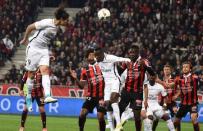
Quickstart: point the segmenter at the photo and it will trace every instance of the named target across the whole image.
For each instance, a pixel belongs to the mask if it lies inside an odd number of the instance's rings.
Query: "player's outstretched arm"
[[[77,78],[77,74],[74,70],[70,69],[69,68],[70,75],[76,82],[76,84],[80,87],[78,88],[83,89],[86,84],[87,84],[86,80],[81,80],[81,81]]]
[[[27,27],[23,38],[20,42],[20,44],[26,44],[28,40],[28,37],[33,30],[37,30],[36,29],[34,22],[33,24],[28,25],[28,27]]]
[[[148,106],[148,88],[147,84],[144,84],[144,104],[146,110]]]

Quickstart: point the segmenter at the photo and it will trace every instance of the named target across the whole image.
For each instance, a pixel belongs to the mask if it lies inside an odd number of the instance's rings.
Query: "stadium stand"
[[[119,1],[110,0],[103,3],[99,0],[95,1],[89,0],[86,7],[84,7],[81,11],[77,13],[74,23],[71,23],[64,33],[59,33],[57,38],[51,47],[52,52],[58,56],[56,62],[51,64],[51,67],[58,78],[63,78],[64,68],[67,74],[67,68],[71,61],[73,68],[77,69],[83,65],[84,51],[90,46],[97,44],[107,49],[107,52],[121,56],[125,56],[127,50],[132,42],[139,44],[143,50],[142,52],[144,56],[148,58],[157,72],[161,75],[163,74],[162,69],[163,65],[167,63],[172,65],[174,68],[174,74],[178,73],[180,68],[180,63],[186,60],[190,60],[193,65],[194,72],[198,74],[203,74],[201,73],[203,62],[202,56],[203,48],[203,39],[202,30],[203,22],[202,17],[203,15],[201,3],[190,1],[191,2],[182,1],[178,1],[170,3],[169,1],[146,1],[146,2],[126,0],[117,0]],[[98,9],[103,7],[109,8],[112,13],[111,20],[105,21],[100,21],[96,18]],[[62,71],[55,70],[54,65],[59,65],[58,67],[62,68]],[[77,70],[79,75],[80,70]]]
[[[0,31],[0,65],[1,67],[5,65],[6,62],[10,62],[11,65],[12,63],[12,58],[16,51],[17,51],[17,47],[19,46],[19,41],[21,38],[22,34],[24,31],[26,26],[30,23],[35,20],[38,14],[41,10],[41,1],[39,0],[14,0],[16,1],[8,0],[1,0],[0,5]]]

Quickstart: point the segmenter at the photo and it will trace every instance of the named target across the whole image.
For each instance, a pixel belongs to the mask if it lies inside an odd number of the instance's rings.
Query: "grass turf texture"
[[[79,131],[78,126],[78,118],[72,117],[47,117],[47,125],[48,131]],[[2,115],[1,113],[0,118],[0,131],[18,131],[20,124],[21,115],[12,115],[11,114],[7,115]],[[40,116],[28,116],[27,119],[25,126],[26,131],[39,131],[42,129],[41,120]],[[85,127],[85,131],[98,131],[98,124],[97,119],[93,119],[89,118],[86,121]],[[184,131],[193,131],[193,128],[192,123],[182,123],[181,125],[181,129]],[[124,130],[127,131],[133,131],[135,130],[134,123],[133,121],[130,121],[124,126]],[[165,122],[162,121],[158,123],[157,131],[168,131],[167,127]],[[201,131],[203,128],[203,123],[201,123],[200,125]]]

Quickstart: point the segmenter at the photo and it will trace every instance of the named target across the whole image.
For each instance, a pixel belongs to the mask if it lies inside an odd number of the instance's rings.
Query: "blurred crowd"
[[[201,77],[200,84],[203,80],[203,34],[203,5],[202,0],[123,0],[88,0],[85,7],[77,13],[74,20],[70,21],[65,31],[61,31],[57,34],[57,38],[50,44],[50,49],[53,55],[56,56],[56,61],[51,62],[51,74],[52,84],[67,85],[74,85],[74,81],[69,77],[68,72],[70,67],[76,70],[77,73],[80,74],[80,68],[85,65],[85,60],[84,56],[86,49],[92,46],[98,45],[104,48],[107,53],[113,54],[120,56],[127,57],[127,51],[131,44],[138,44],[141,48],[141,55],[146,58],[149,59],[153,67],[160,76],[163,75],[162,67],[166,64],[170,64],[173,68],[173,75],[180,73],[181,63],[187,60],[191,61],[193,68],[193,72]],[[104,7],[110,9],[111,17],[105,20],[98,20],[97,15],[97,11]],[[201,87],[203,91],[202,84]]]
[[[3,66],[7,60],[11,61],[11,58],[14,54],[18,45],[18,44],[23,32],[25,31],[25,28],[27,25],[35,20],[41,8],[41,5],[40,0],[0,0],[0,47],[0,66]]]

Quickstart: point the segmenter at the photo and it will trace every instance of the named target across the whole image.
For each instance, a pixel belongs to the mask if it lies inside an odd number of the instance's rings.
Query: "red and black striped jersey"
[[[126,62],[122,63],[122,67],[123,69],[127,69],[127,75],[124,89],[129,92],[131,92],[142,93],[143,91],[143,84],[145,77],[146,67],[152,68],[149,66],[149,62],[146,60],[144,60],[144,64],[146,65],[141,65],[138,61],[134,62]]]
[[[183,75],[179,77],[176,78],[175,83],[175,87],[180,89],[180,92],[181,104],[186,105],[194,105],[198,104],[198,98],[197,94],[198,86],[198,77],[195,75],[190,74],[186,76]]]
[[[43,92],[42,81],[42,75],[40,71],[41,70],[37,70],[34,77],[34,85],[32,91],[32,97],[43,97],[44,96]]]
[[[43,92],[42,81],[42,76],[39,70],[35,73],[34,80],[34,84],[31,95],[33,96],[31,97],[43,97],[44,96]],[[22,79],[23,82],[26,83],[28,75],[28,72],[25,72]]]
[[[97,63],[93,65],[89,65],[88,67],[82,69],[81,76],[80,80],[82,81],[83,80],[87,80],[88,84],[88,92],[87,96],[90,97],[94,97],[99,99],[103,99],[104,97],[104,90],[105,84],[101,69],[100,68],[98,64]]]
[[[175,94],[176,93],[176,89],[175,86],[172,88],[164,87],[167,93],[167,103],[172,103],[172,98]],[[168,84],[174,83],[174,78],[170,77],[169,79],[164,79],[163,77],[163,81]]]

